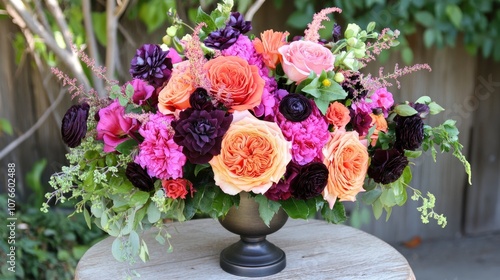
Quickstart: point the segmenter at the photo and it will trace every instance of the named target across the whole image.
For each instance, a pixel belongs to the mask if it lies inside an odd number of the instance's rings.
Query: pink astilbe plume
[[[336,12],[340,13],[343,11],[339,8],[335,7],[329,7],[331,8],[326,8],[315,14],[312,22],[308,24],[308,28],[305,31],[305,35],[304,39],[308,41],[316,42],[317,43],[319,41],[320,37],[318,31],[325,27],[320,23],[324,20],[330,21],[328,20],[330,20],[327,15]]]
[[[185,49],[185,53],[190,63],[190,70],[191,74],[194,79],[194,88],[200,87],[205,88],[208,92],[210,88],[210,83],[203,69],[204,69],[203,65],[207,62],[203,52],[202,47],[199,36],[200,31],[202,27],[206,26],[206,23],[202,22],[196,26],[194,30],[191,38],[186,42]]]
[[[368,42],[366,44],[366,52],[365,57],[361,58],[360,62],[365,66],[368,62],[376,60],[376,57],[384,50],[389,49],[393,46],[393,42],[398,38],[400,33],[398,29],[393,31],[388,28],[384,28],[379,35],[377,39],[374,43]]]
[[[404,68],[400,68],[396,62],[395,67],[393,72],[385,75],[383,72],[384,68],[382,67],[379,68],[379,76],[374,78],[369,74],[361,78],[361,83],[365,89],[370,91],[372,90],[376,90],[383,87],[390,87],[394,85],[387,80],[392,78],[396,83],[398,88],[400,88],[400,83],[398,79],[399,78],[410,73],[425,69],[430,72],[432,71],[431,67],[427,64],[416,64],[412,66],[405,66]]]

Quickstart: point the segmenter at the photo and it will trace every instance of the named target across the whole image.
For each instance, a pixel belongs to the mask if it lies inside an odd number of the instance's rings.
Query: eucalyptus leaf
[[[135,231],[131,231],[129,235],[128,242],[129,242],[130,250],[132,256],[136,256],[139,254],[140,248],[140,238],[137,232]]]
[[[151,223],[155,223],[160,220],[161,216],[161,213],[155,203],[150,203],[147,209],[147,217],[149,222]]]
[[[125,256],[124,246],[121,239],[121,238],[116,237],[114,241],[113,241],[111,250],[112,252],[113,257],[118,261],[121,262],[125,261],[126,257]]]

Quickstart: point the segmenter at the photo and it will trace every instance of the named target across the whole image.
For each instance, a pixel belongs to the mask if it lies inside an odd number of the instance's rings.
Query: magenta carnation
[[[309,117],[303,121],[299,122],[294,122],[287,120],[278,110],[276,113],[276,122],[282,130],[283,134],[287,140],[292,142],[292,149],[291,151],[293,160],[300,165],[304,165],[315,160],[320,161],[322,160],[322,149],[329,139],[330,135],[328,129],[328,124],[315,104],[314,101],[310,101],[313,108]]]
[[[176,144],[173,139],[174,132],[170,124],[175,118],[171,116],[166,116],[159,113],[150,116],[149,120],[139,129],[139,133],[144,137],[144,141],[139,145],[140,151],[134,161],[146,169],[149,175],[163,180],[180,178],[183,174],[182,168],[186,162],[186,158],[182,151],[182,147]]]
[[[384,88],[380,88],[373,93],[370,97],[372,101],[372,108],[381,108],[384,113],[385,118],[386,117],[388,116],[388,112],[393,105],[394,101],[392,93],[388,92],[386,87],[382,87]]]
[[[96,127],[97,133],[97,140],[104,140],[104,152],[113,152],[119,144],[129,139],[129,135],[137,131],[139,123],[136,119],[125,117],[125,108],[119,104],[118,100],[116,100],[106,107],[99,110],[98,115],[99,120]]]

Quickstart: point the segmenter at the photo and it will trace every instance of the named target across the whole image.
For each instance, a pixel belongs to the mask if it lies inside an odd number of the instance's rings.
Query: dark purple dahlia
[[[61,132],[63,142],[70,148],[74,148],[80,145],[82,140],[85,136],[87,132],[87,121],[89,113],[90,107],[87,103],[81,103],[83,104],[74,105],[69,108],[62,119]]]
[[[416,104],[410,104],[418,113],[418,114],[422,119],[426,117],[430,112],[430,109],[428,105],[419,103],[414,103]]]
[[[327,168],[324,163],[318,162],[312,162],[302,166],[297,177],[294,178],[290,186],[292,195],[296,198],[300,199],[305,200],[315,197],[322,193],[327,183],[329,173]]]
[[[408,159],[398,150],[393,148],[386,150],[380,149],[376,149],[371,159],[370,165],[367,172],[368,176],[378,183],[387,184],[391,183],[399,179],[408,163]]]
[[[240,31],[241,34],[244,34],[253,29],[250,21],[246,21],[245,22],[244,17],[241,13],[237,12],[232,12],[228,21],[225,26],[229,26],[234,28]]]
[[[285,96],[284,96],[279,105],[279,110],[282,115],[288,120],[294,122],[300,122],[306,119],[311,115],[313,107],[310,100],[302,94],[291,93]]]
[[[241,33],[240,31],[230,26],[227,26],[221,29],[211,32],[208,36],[204,41],[205,45],[214,49],[223,50],[228,48],[234,44],[238,39],[238,38]]]
[[[215,109],[213,105],[206,89],[200,87],[200,88],[195,89],[195,90],[190,96],[189,101],[192,108],[196,110],[202,110],[211,111]]]
[[[395,119],[396,124],[395,133],[396,136],[395,147],[404,150],[414,150],[418,149],[421,145],[423,141],[424,137],[424,126],[422,118],[418,114],[414,114],[416,115],[403,117],[404,116],[396,116]]]
[[[192,164],[202,164],[207,163],[211,160],[213,156],[220,153],[222,139],[232,122],[233,116],[222,110],[215,110],[211,111],[187,109],[180,113],[179,120],[172,122],[172,126],[175,131],[173,140],[177,144],[183,147],[183,152]]]
[[[290,161],[286,167],[286,171],[282,178],[280,179],[278,183],[273,184],[271,188],[266,192],[264,194],[267,198],[274,201],[285,200],[291,197],[290,186],[292,181],[299,173],[300,169],[300,165],[292,161]]]
[[[372,118],[368,113],[360,111],[356,113],[355,114],[354,110],[350,109],[350,115],[351,119],[350,123],[352,124],[353,129],[357,131],[360,136],[366,135],[368,132],[371,126],[372,120]]]
[[[136,50],[136,54],[131,61],[131,66],[129,71],[132,77],[135,78],[141,79],[148,82],[155,87],[159,87],[170,78],[173,66],[170,58],[167,57],[168,51],[162,50],[160,46],[155,44],[144,44],[142,47]]]
[[[130,162],[127,166],[125,173],[125,174],[127,178],[134,186],[142,191],[144,191],[148,192],[153,190],[154,188],[154,179],[150,177],[145,169],[141,167],[142,166],[134,162]]]

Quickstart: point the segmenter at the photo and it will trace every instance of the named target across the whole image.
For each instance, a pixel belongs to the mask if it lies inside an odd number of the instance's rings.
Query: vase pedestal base
[[[241,236],[241,240],[224,249],[220,255],[220,265],[223,270],[234,275],[248,277],[263,277],[278,273],[286,267],[286,256],[283,250],[266,240],[265,236],[263,237],[247,237]]]

